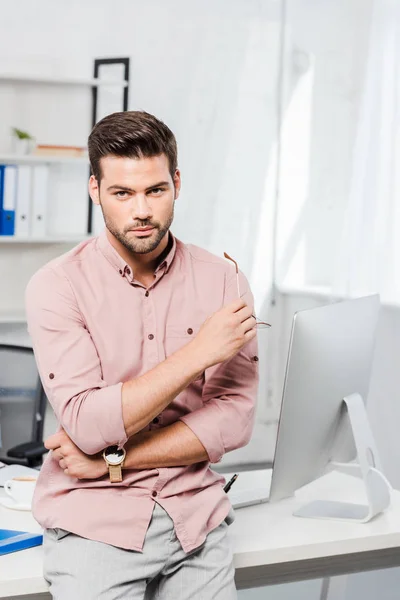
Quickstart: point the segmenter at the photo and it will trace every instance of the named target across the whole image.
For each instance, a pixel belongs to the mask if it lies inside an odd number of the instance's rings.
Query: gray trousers
[[[44,537],[44,575],[50,586],[50,592],[55,600],[159,600],[236,600],[237,596],[235,587],[231,545],[228,535],[228,525],[225,521],[210,533],[203,544],[188,554],[185,554],[175,534],[172,520],[160,505],[156,504],[146,536],[142,553],[118,548],[107,544],[86,539],[60,529],[46,529]]]

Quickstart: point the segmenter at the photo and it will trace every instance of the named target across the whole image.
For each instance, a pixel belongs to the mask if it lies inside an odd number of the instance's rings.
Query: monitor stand
[[[294,515],[309,518],[334,519],[365,523],[388,508],[391,502],[391,486],[383,474],[377,450],[368,419],[364,403],[360,394],[354,393],[343,399],[347,409],[347,413],[354,438],[357,454],[358,467],[360,467],[366,493],[367,501],[366,505],[333,501],[315,501],[300,508]]]

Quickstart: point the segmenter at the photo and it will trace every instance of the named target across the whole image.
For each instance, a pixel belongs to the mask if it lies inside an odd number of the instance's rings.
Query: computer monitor
[[[364,401],[367,399],[380,304],[378,295],[338,302],[325,306],[299,311],[294,316],[285,379],[269,499],[273,502],[293,495],[296,490],[322,475],[330,461],[349,462],[356,456],[352,433],[347,419],[343,418],[345,409],[343,399],[352,394],[360,394]]]
[[[337,302],[324,306],[298,312],[294,315],[287,364],[272,474],[264,471],[240,473],[239,484],[230,495],[233,506],[238,508],[267,501],[274,502],[294,495],[296,490],[322,476],[330,462],[349,462],[356,456],[353,429],[357,430],[358,450],[362,452],[362,474],[370,487],[367,491],[370,506],[315,502],[311,510],[300,516],[334,516],[363,520],[367,520],[388,505],[388,483],[380,472],[379,460],[367,419],[363,402],[367,399],[380,304],[378,294],[361,298]],[[353,423],[351,429],[349,422],[350,409]]]

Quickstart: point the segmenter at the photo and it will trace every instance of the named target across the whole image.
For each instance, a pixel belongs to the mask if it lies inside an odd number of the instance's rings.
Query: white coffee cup
[[[33,477],[24,477],[16,477],[12,479],[5,482],[4,487],[5,492],[15,501],[17,505],[31,506],[32,502],[33,495],[37,479]]]

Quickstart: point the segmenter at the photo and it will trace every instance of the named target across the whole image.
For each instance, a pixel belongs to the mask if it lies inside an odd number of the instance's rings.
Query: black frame
[[[128,84],[124,87],[123,100],[123,104],[122,111],[128,111],[129,87],[130,58],[109,58],[107,59],[95,59],[94,64],[94,78],[98,79],[100,67],[104,65],[115,64],[124,64],[124,80]],[[92,86],[92,129],[97,122],[98,86]],[[87,232],[90,236],[92,232],[93,224],[93,204],[89,195],[88,204],[88,215]]]
[[[36,388],[32,426],[31,439],[21,446],[32,445],[41,446],[43,442],[44,423],[47,403],[47,398],[39,375],[38,373]],[[33,349],[29,347],[12,344],[6,344],[0,343],[0,349],[19,352],[32,355],[33,360],[35,361]],[[32,466],[37,463],[41,464],[41,458],[39,461],[34,459],[31,461],[27,457],[28,463],[32,462]],[[15,449],[22,447],[20,446]]]
[[[40,376],[38,375],[35,398],[34,409],[34,420],[32,426],[31,441],[41,442],[43,438],[44,422],[46,408],[47,398],[41,382]],[[33,360],[35,360],[34,357],[33,349],[29,347],[12,344],[6,344],[0,343],[0,349],[15,351],[27,354],[32,354]]]

